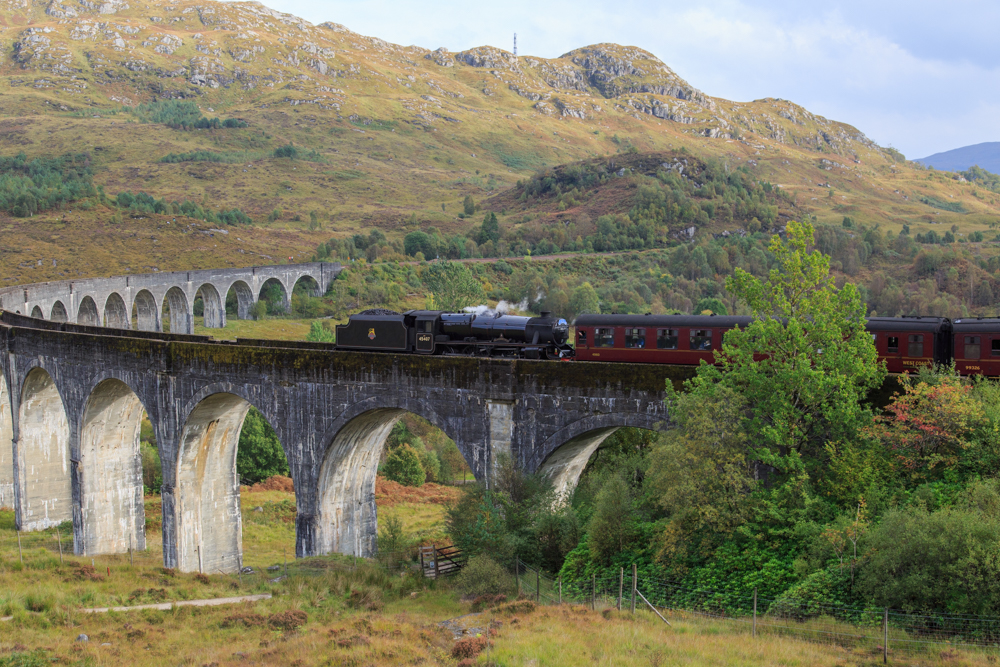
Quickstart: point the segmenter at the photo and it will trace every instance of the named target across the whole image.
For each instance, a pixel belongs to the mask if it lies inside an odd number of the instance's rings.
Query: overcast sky
[[[580,0],[481,2],[445,0],[418,3],[395,0],[264,0],[264,4],[318,23],[331,20],[357,32],[401,44],[458,51],[485,44],[511,49],[513,32],[517,32],[519,54],[553,57],[589,44],[609,42],[638,46],[652,52],[691,84],[710,95],[743,102],[768,96],[788,99],[826,117],[852,124],[882,145],[891,145],[912,159],[966,145],[1000,140],[1000,38],[1000,2],[981,0],[831,0],[821,3],[786,0],[727,0],[703,4],[665,0]]]

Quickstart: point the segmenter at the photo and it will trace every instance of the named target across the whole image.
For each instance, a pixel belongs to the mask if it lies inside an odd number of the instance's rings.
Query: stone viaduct
[[[341,269],[341,264],[310,263],[302,264],[180,272],[171,272],[48,282],[0,289],[0,309],[45,320],[131,330],[134,319],[140,331],[165,331],[163,313],[168,313],[167,325],[171,333],[193,334],[193,308],[196,298],[200,297],[204,306],[205,327],[221,328],[226,325],[226,299],[231,289],[235,293],[238,317],[243,320],[249,317],[251,307],[260,297],[266,285],[275,284],[280,290],[287,310],[293,289],[302,280],[312,294],[321,296]]]
[[[287,455],[296,491],[296,555],[300,557],[335,552],[365,556],[374,554],[376,532],[375,477],[381,450],[392,426],[407,411],[423,417],[453,438],[477,478],[489,485],[498,455],[507,454],[529,471],[546,470],[561,491],[572,489],[591,454],[616,428],[627,426],[653,429],[669,420],[663,400],[665,378],[678,382],[690,369],[658,366],[343,352],[321,343],[270,341],[217,341],[209,337],[105,327],[35,318],[4,310],[0,322],[0,506],[14,506],[18,528],[31,531],[72,520],[76,554],[120,553],[145,546],[139,431],[144,411],[153,425],[162,462],[163,564],[186,571],[234,572],[242,562],[241,516],[235,459],[240,428],[251,405],[261,411],[274,428]],[[252,290],[275,276],[289,291],[299,275],[311,275],[323,290],[334,267],[307,265],[167,274],[162,285],[130,283],[135,277],[94,281],[85,291],[77,280],[64,293],[31,286],[3,292],[5,310],[13,293],[21,311],[71,295],[64,304],[77,321],[84,296],[119,294],[127,305],[142,290],[161,300],[175,285],[187,298],[210,283],[219,295],[239,278]]]

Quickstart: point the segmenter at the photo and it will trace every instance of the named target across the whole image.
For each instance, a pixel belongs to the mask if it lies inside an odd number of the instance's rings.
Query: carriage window
[[[596,347],[614,347],[614,328],[595,328],[594,343]]]
[[[672,329],[657,329],[657,349],[678,349],[678,330]]]
[[[696,330],[692,329],[690,337],[690,349],[695,350],[712,350],[712,330]]]
[[[643,328],[625,328],[625,346],[628,348],[645,348],[645,338],[646,330]]]
[[[899,353],[899,338],[895,336],[888,336],[887,341],[887,353]]]
[[[981,338],[978,336],[966,336],[964,339],[964,359],[980,359],[980,342]]]
[[[431,320],[426,320],[419,323],[418,331],[428,333],[432,333],[433,321]]]
[[[993,339],[991,342],[991,356],[1000,356],[1000,339]]]
[[[577,332],[578,344],[581,345],[587,345],[587,340],[586,331],[580,330]]]
[[[923,341],[923,335],[908,335],[908,357],[922,357],[924,348]]]

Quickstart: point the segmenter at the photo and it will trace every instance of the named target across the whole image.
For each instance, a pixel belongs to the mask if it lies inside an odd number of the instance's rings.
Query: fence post
[[[757,590],[756,586],[754,590],[753,603],[753,625],[752,636],[756,638],[757,632]]]
[[[419,548],[420,561],[421,573],[422,576],[426,576],[426,571],[424,563],[424,547],[422,544]]]
[[[621,611],[623,588],[624,569],[622,566],[620,569],[620,576],[619,589],[617,603],[617,610]]]
[[[18,528],[17,533],[17,537],[19,556],[20,563],[21,563],[23,567],[23,556],[21,542],[20,534],[20,530]]]
[[[57,535],[57,540],[60,557],[60,564],[63,565],[63,552],[61,544],[61,537],[59,528],[57,525],[56,529]]]
[[[440,574],[438,558],[438,551],[436,545],[432,545],[433,552],[433,558],[435,579],[439,578]]]
[[[558,581],[559,591],[559,603],[561,606],[562,602],[562,586],[561,575]]]
[[[596,610],[596,572],[592,576],[592,610]]]
[[[884,640],[883,645],[883,661],[885,665],[887,663],[888,649],[888,607],[884,608],[883,627]]]
[[[540,604],[540,574],[538,569],[536,569],[536,604]]]
[[[634,614],[635,612],[636,601],[637,579],[637,564],[633,563],[632,571],[633,577],[632,585],[631,602],[631,613]]]

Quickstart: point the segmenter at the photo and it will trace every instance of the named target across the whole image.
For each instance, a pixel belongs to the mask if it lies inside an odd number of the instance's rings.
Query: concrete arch
[[[44,529],[72,519],[72,476],[70,456],[70,430],[64,403],[51,375],[40,366],[29,371],[23,382],[19,413],[17,454],[19,461],[19,481],[21,501],[20,529],[27,531]]]
[[[240,431],[251,404],[241,397],[230,393],[215,393],[201,400],[189,414],[181,433],[176,468],[176,535],[177,567],[183,572],[200,571],[211,573],[237,571],[242,561],[242,523],[239,500],[239,481],[236,471],[236,454]]]
[[[419,401],[403,401],[394,406],[382,405],[382,400],[375,398],[356,404],[340,415],[335,421],[335,433],[324,441],[329,443],[319,471],[317,517],[311,555],[339,553],[368,557],[376,554],[377,512],[374,494],[378,463],[383,446],[394,425],[408,412],[421,416],[434,425],[439,423],[437,416]]]
[[[142,470],[139,449],[139,434],[144,410],[140,399],[128,385],[117,379],[105,379],[96,385],[87,400],[82,417],[80,436],[80,468],[81,542],[77,551],[88,555],[126,552],[130,548],[145,550]]]
[[[280,287],[281,293],[281,307],[285,313],[290,311],[290,294],[289,290],[282,280],[276,277],[272,277],[264,281],[261,286],[257,296],[257,301],[264,300],[265,292],[273,285]]]
[[[236,280],[226,289],[226,300],[228,301],[230,291],[234,292],[236,300],[236,311],[237,319],[250,319],[250,315],[251,309],[256,300],[253,291],[247,282],[240,280]]]
[[[68,322],[68,315],[66,307],[61,301],[57,300],[52,307],[49,320],[56,322]]]
[[[88,295],[81,300],[77,315],[76,322],[78,324],[92,326],[101,326],[101,318],[96,303],[92,297]]]
[[[131,318],[125,302],[121,295],[116,292],[112,292],[107,299],[104,310],[104,327],[120,329],[131,329]]]
[[[0,372],[0,507],[11,508],[15,507],[13,458],[14,454],[13,447],[13,425],[11,401],[7,386],[6,378]]]
[[[163,300],[169,309],[169,324],[171,333],[188,334],[193,334],[193,320],[191,308],[186,295],[180,287],[175,286],[168,289]]]
[[[44,319],[44,315],[42,310],[40,306],[37,305],[33,307],[31,313],[31,317],[38,319]]]
[[[216,287],[210,283],[205,283],[199,287],[196,293],[201,295],[203,306],[203,316],[204,326],[210,328],[224,328],[226,325],[226,319],[225,304]]]
[[[601,444],[619,428],[628,427],[656,430],[662,426],[663,420],[648,415],[623,413],[593,415],[576,421],[564,427],[548,438],[542,448],[544,458],[538,470],[549,476],[559,496],[566,497],[574,490],[589,459]]]
[[[161,331],[160,312],[156,299],[149,290],[143,289],[136,294],[133,305],[133,310],[135,314],[138,330],[143,331]]]

